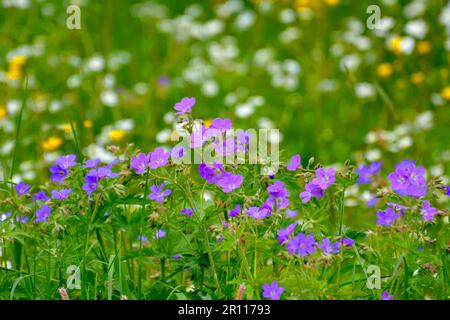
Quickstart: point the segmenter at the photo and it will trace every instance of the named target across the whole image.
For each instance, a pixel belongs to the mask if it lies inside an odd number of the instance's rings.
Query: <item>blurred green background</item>
[[[23,164],[16,170],[15,180],[47,179],[47,166],[58,154],[75,152],[70,122],[77,126],[82,149],[89,155],[109,156],[106,147],[110,144],[123,146],[131,142],[146,151],[159,144],[171,145],[167,138],[174,129],[173,105],[184,96],[193,96],[198,99],[192,115],[203,120],[228,116],[238,128],[277,127],[283,135],[280,144],[286,156],[300,152],[305,164],[310,156],[329,164],[349,159],[356,163],[380,160],[391,165],[405,158],[415,159],[422,165],[433,166],[435,174],[448,172],[450,115],[448,111],[450,98],[448,61],[450,48],[449,5],[444,1],[353,1],[347,0],[249,1],[189,1],[183,0],[153,1],[33,1],[4,0],[0,12],[0,153],[2,172],[8,173],[25,78],[28,77],[28,95],[19,141],[19,162]],[[66,26],[67,8],[71,3],[80,7],[81,30],[69,30]],[[375,31],[366,27],[368,5],[379,5],[381,21]]]

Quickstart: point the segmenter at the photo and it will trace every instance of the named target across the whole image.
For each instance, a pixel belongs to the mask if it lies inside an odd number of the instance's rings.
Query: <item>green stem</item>
[[[138,279],[138,295],[139,299],[142,299],[142,257],[143,239],[142,241],[143,233],[143,228],[145,213],[145,207],[148,194],[149,174],[149,168],[147,168],[146,173],[146,179],[144,192],[144,196],[142,201],[142,205],[140,221],[140,228],[139,232],[140,236],[139,245],[139,254]]]

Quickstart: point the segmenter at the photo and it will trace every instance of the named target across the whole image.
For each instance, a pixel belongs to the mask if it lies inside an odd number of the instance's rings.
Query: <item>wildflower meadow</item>
[[[450,300],[450,230],[449,226],[450,166],[450,1],[415,0],[138,0],[134,1],[52,0],[0,0],[0,300]]]

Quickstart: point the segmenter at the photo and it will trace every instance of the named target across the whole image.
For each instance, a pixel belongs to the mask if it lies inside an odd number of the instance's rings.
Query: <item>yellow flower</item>
[[[89,128],[88,129],[92,128],[93,124],[91,120],[84,120],[83,124],[85,128]]]
[[[118,129],[119,130],[113,130],[109,132],[109,136],[111,140],[115,141],[119,141],[123,139],[125,137],[126,133],[126,131]]]
[[[45,140],[41,143],[43,149],[47,151],[53,151],[59,148],[63,142],[61,138],[56,136],[52,136]]]
[[[446,100],[450,101],[450,86],[446,86],[448,87],[444,87],[441,91],[441,93],[440,93],[442,97]]]
[[[306,9],[311,9],[314,7],[318,7],[320,4],[320,2],[316,0],[296,0],[295,5],[296,9],[300,12]]]
[[[67,133],[71,133],[72,132],[72,128],[70,124],[71,123],[67,123],[62,126],[62,130]]]
[[[206,119],[205,121],[204,119],[204,124],[205,128],[206,128],[208,129],[212,123],[212,119]]]
[[[398,36],[396,36],[390,39],[390,46],[394,53],[399,54],[402,52],[402,46],[401,48],[402,38]]]
[[[0,119],[1,119],[5,118],[7,114],[7,110],[6,107],[2,106],[0,106]]]
[[[327,5],[332,6],[337,6],[340,2],[340,0],[324,0]]]
[[[426,54],[430,52],[432,48],[432,46],[431,42],[427,41],[419,41],[417,45],[417,49],[420,55],[421,54]]]
[[[422,72],[418,72],[411,75],[411,81],[412,83],[417,85],[418,84],[422,83],[423,82],[425,78],[423,73]]]
[[[7,77],[11,80],[17,80],[21,78],[22,74],[22,70],[23,66],[26,62],[26,56],[22,56],[20,55],[12,58],[10,62],[9,68],[7,72]]]
[[[389,63],[381,63],[377,68],[377,72],[378,76],[382,78],[386,78],[392,75],[393,69],[392,65]]]

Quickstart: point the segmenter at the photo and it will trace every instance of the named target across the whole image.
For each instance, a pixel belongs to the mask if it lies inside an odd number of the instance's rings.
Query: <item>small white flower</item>
[[[102,92],[100,98],[102,102],[104,105],[110,107],[114,107],[118,105],[119,99],[117,93],[111,90],[107,90]]]

